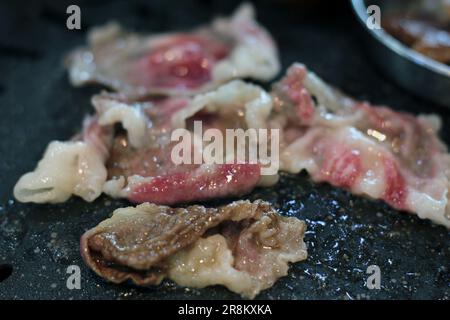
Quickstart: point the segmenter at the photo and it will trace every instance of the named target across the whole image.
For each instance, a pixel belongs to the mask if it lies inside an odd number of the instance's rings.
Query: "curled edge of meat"
[[[307,256],[306,246],[303,239],[306,228],[305,222],[293,217],[283,217],[271,207],[269,203],[258,200],[252,203],[248,201],[237,201],[219,208],[207,208],[197,205],[184,208],[173,208],[147,203],[134,207],[115,209],[113,216],[86,232],[81,238],[80,245],[82,257],[88,266],[101,277],[113,283],[120,283],[130,280],[138,286],[158,285],[164,278],[168,278],[183,286],[201,288],[212,285],[222,285],[246,298],[254,298],[259,292],[272,286],[278,278],[287,275],[289,263],[305,260]]]
[[[47,147],[42,158],[34,170],[23,175],[17,182],[13,191],[15,198],[21,202],[50,203],[57,203],[66,201],[74,194],[89,202],[95,200],[101,193],[107,177],[107,171],[103,163],[108,154],[108,143],[112,136],[110,129],[99,126],[97,117],[87,117],[84,122],[82,133],[70,141],[52,141]]]

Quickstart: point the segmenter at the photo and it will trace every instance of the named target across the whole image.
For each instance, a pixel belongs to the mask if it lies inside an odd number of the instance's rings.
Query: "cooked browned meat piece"
[[[219,208],[207,208],[197,205],[184,208],[173,208],[146,203],[135,207],[117,209],[112,216],[84,234],[81,239],[81,252],[86,263],[100,276],[114,283],[120,283],[129,279],[138,285],[151,285],[160,283],[164,277],[170,278],[181,285],[197,287],[220,284],[246,297],[252,298],[262,290],[271,287],[278,278],[287,274],[289,262],[296,262],[306,259],[307,253],[303,238],[306,227],[304,222],[292,217],[282,217],[267,203],[259,200],[254,202],[238,201]]]

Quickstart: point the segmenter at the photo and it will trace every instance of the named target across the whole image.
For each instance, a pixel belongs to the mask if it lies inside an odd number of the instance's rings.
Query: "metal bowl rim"
[[[383,28],[379,29],[370,29],[366,23],[368,17],[366,3],[365,5],[365,0],[351,0],[353,9],[361,24],[362,23],[366,30],[387,47],[397,54],[410,61],[429,70],[450,78],[450,67],[444,64],[434,60],[404,45],[384,30]]]

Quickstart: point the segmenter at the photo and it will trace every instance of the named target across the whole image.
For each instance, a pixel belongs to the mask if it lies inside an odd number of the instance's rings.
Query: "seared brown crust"
[[[146,203],[133,208],[125,208],[116,210],[111,218],[104,221],[94,228],[86,232],[81,239],[81,253],[88,266],[101,276],[112,282],[119,283],[129,279],[140,285],[158,284],[164,276],[164,260],[198,240],[206,231],[229,219],[255,218],[268,209],[269,204],[259,201],[252,203],[245,201],[240,201],[220,208],[207,208],[196,205],[185,208],[172,209],[166,206],[160,206]]]

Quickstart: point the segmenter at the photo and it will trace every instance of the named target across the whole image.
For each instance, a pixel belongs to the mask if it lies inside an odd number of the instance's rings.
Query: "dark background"
[[[119,21],[125,28],[145,32],[184,30],[206,23],[218,14],[230,14],[239,1],[52,1],[2,1],[0,5],[0,293],[0,298],[72,298],[76,299],[101,298],[145,299],[166,298],[239,298],[222,287],[213,287],[200,290],[180,288],[170,282],[148,289],[107,284],[86,268],[80,258],[78,242],[81,234],[108,216],[114,208],[128,203],[102,197],[91,204],[75,198],[58,205],[17,204],[12,197],[12,187],[22,174],[34,168],[49,141],[68,139],[79,130],[82,119],[87,112],[91,112],[89,99],[100,87],[72,88],[62,65],[63,55],[76,46],[83,44],[89,27],[113,20]],[[284,214],[297,216],[307,221],[308,260],[292,266],[288,275],[258,297],[276,299],[361,299],[376,298],[425,299],[448,299],[450,295],[449,253],[450,241],[448,230],[404,213],[399,213],[380,202],[353,196],[324,184],[314,185],[305,174],[283,176],[279,184],[269,189],[257,189],[248,198],[262,198],[271,202]],[[303,62],[325,80],[357,98],[415,113],[436,112],[442,116],[445,129],[450,126],[450,116],[447,110],[420,99],[396,86],[373,65],[360,41],[360,28],[346,1],[257,1],[256,6],[258,20],[271,32],[279,46],[283,69],[295,61]],[[70,3],[81,6],[82,31],[66,30],[66,8]],[[365,287],[366,267],[373,264],[380,265],[382,286],[381,290],[370,290]],[[81,266],[82,290],[67,290],[66,285],[66,267],[73,264]],[[450,144],[449,129],[442,132],[443,140]]]

